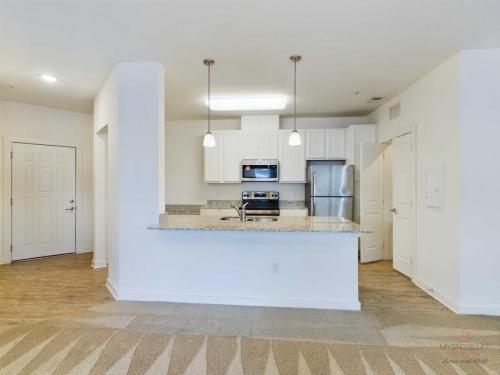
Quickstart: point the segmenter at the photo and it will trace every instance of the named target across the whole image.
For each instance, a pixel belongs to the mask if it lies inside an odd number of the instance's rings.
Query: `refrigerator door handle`
[[[314,196],[311,200],[311,216],[314,217],[315,215],[315,200]]]
[[[316,196],[316,173],[313,172],[312,190],[312,196]]]

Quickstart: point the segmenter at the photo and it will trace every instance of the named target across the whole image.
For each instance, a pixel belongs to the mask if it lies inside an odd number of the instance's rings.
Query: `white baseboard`
[[[107,267],[107,261],[104,259],[99,260],[93,259],[92,262],[92,268],[96,269],[103,268]]]
[[[460,308],[460,314],[477,315],[485,315],[500,316],[500,305],[462,305]]]
[[[119,300],[118,295],[118,293],[116,289],[113,285],[109,279],[107,279],[106,283],[106,287],[111,294],[112,296],[115,300]]]
[[[76,252],[77,254],[90,253],[94,251],[91,249],[77,249]]]
[[[278,298],[246,298],[226,296],[204,296],[182,295],[163,293],[118,292],[108,280],[106,286],[116,300],[129,301],[148,301],[163,302],[186,303],[217,304],[225,305],[278,307],[295,308],[329,309],[346,310],[353,310],[358,311],[362,309],[359,301],[313,300],[288,299]]]
[[[420,279],[418,278],[413,278],[412,280],[414,283],[416,285],[428,294],[457,314],[461,313],[460,309],[460,305],[444,294],[438,291]]]

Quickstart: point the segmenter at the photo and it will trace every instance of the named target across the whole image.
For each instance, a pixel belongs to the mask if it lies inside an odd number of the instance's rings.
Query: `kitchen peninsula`
[[[275,221],[253,222],[241,222],[237,219],[222,220],[218,217],[191,215],[163,215],[159,224],[149,228],[155,237],[154,265],[148,274],[143,276],[146,288],[139,293],[133,291],[121,294],[120,299],[144,300],[262,306],[359,310],[358,287],[358,237],[362,234],[357,224],[341,218],[305,217],[280,217]]]

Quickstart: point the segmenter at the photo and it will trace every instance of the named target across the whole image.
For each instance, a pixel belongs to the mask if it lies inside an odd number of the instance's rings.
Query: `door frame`
[[[2,199],[3,209],[3,233],[2,248],[0,252],[0,264],[11,263],[12,259],[11,247],[12,245],[12,206],[9,204],[12,196],[12,162],[11,158],[12,144],[17,143],[62,147],[69,147],[75,149],[75,200],[77,207],[75,218],[75,253],[82,249],[83,236],[81,235],[83,231],[84,211],[82,205],[84,196],[83,181],[83,163],[82,152],[83,148],[81,144],[72,144],[68,142],[59,142],[49,141],[38,138],[10,137],[6,136],[3,139],[3,195]]]
[[[412,167],[413,165],[412,175],[413,183],[411,184],[412,192],[411,190],[412,208],[411,213],[412,223],[410,237],[411,235],[410,241],[412,245],[410,250],[411,252],[411,275],[408,277],[414,282],[415,275],[417,274],[417,234],[417,214],[416,216],[417,208],[417,188],[418,184],[417,177],[418,176],[417,169],[417,150],[418,152],[417,143],[417,125],[414,123],[410,130],[407,131],[392,138],[391,141],[393,143],[395,139],[407,135],[411,135],[412,147]],[[393,179],[394,177],[394,162],[393,164]],[[394,258],[394,246],[393,248],[393,260]],[[394,203],[391,204],[394,208]]]

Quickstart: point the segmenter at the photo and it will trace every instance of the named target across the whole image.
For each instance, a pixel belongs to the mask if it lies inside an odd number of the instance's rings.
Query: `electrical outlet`
[[[280,264],[275,262],[276,263],[272,263],[272,273],[277,274],[280,272]]]

